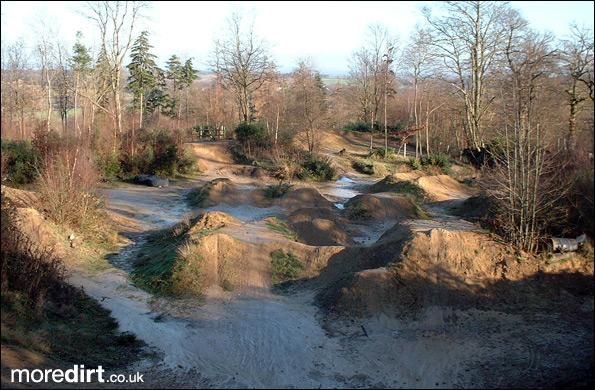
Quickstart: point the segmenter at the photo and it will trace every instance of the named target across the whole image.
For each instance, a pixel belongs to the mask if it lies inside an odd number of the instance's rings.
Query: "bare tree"
[[[317,147],[319,137],[318,132],[325,124],[328,110],[325,87],[319,73],[313,69],[311,63],[305,61],[301,61],[292,76],[291,88],[292,96],[292,105],[291,109],[293,120],[291,121],[297,130],[304,132],[309,152],[314,152]]]
[[[567,140],[568,146],[571,150],[575,149],[576,139],[576,119],[583,103],[588,97],[593,101],[593,93],[594,87],[593,70],[594,62],[593,53],[594,49],[593,34],[591,30],[584,28],[580,28],[575,25],[571,25],[571,37],[563,42],[563,47],[562,58],[569,80],[569,85],[565,92],[568,96],[569,112],[569,123]],[[586,87],[586,94],[583,92],[581,87]]]
[[[361,117],[363,121],[370,123],[370,149],[373,149],[373,132],[378,120],[378,112],[383,99],[387,81],[386,74],[387,70],[386,66],[385,57],[390,51],[392,61],[393,52],[395,45],[395,40],[390,38],[387,28],[379,24],[373,24],[368,27],[368,34],[365,45],[353,54],[350,69],[352,82],[355,87],[356,98],[361,108]]]
[[[242,22],[242,16],[238,13],[233,13],[229,19],[226,33],[223,38],[216,40],[211,66],[220,78],[225,88],[232,91],[238,106],[239,120],[245,122],[250,122],[254,120],[251,110],[253,96],[256,91],[261,88],[271,67],[272,62],[263,41],[258,39],[255,35],[252,23],[246,30]]]
[[[46,131],[50,133],[51,127],[51,118],[53,110],[52,89],[52,83],[56,74],[55,67],[55,46],[51,39],[51,37],[54,33],[43,24],[40,32],[39,33],[39,40],[37,46],[37,53],[39,57],[41,71],[42,73],[42,86],[45,91],[47,108],[46,123]]]
[[[20,138],[25,140],[25,109],[30,103],[31,97],[28,91],[25,79],[25,73],[28,61],[25,51],[24,44],[22,40],[8,46],[6,53],[7,58],[6,69],[6,78],[2,76],[3,86],[2,90],[3,96],[3,104],[2,119],[4,120],[6,115],[8,115],[9,123],[12,127],[16,116],[18,118]]]
[[[413,33],[410,44],[404,50],[401,58],[401,62],[406,68],[405,74],[413,81],[413,103],[411,107],[411,114],[415,127],[420,127],[421,123],[420,113],[423,100],[423,96],[419,93],[419,86],[424,80],[430,76],[430,71],[433,64],[432,62],[433,58],[430,48],[431,37],[428,32],[418,27]],[[419,133],[416,133],[416,158],[418,158],[420,153],[421,147],[419,140]],[[428,134],[426,134],[426,142],[428,142]],[[428,131],[427,125],[425,130]]]
[[[508,238],[521,249],[532,251],[536,249],[544,226],[548,218],[555,218],[554,206],[563,194],[564,186],[560,186],[559,175],[562,167],[554,163],[556,159],[548,150],[544,135],[548,123],[542,121],[540,109],[546,76],[553,65],[555,51],[550,48],[552,37],[548,35],[540,35],[529,30],[525,21],[517,15],[509,19],[504,53],[507,63],[501,79],[501,116],[507,118],[502,135],[504,142],[502,155],[495,154],[499,165],[486,177],[488,193],[494,200],[502,219],[503,231]]]
[[[449,80],[458,92],[464,103],[465,111],[465,131],[467,136],[468,146],[479,150],[484,144],[484,123],[485,115],[493,98],[486,97],[486,79],[489,74],[490,69],[499,51],[504,33],[503,22],[509,10],[508,4],[504,2],[482,1],[466,1],[456,2],[452,1],[445,4],[444,16],[434,18],[427,7],[424,12],[432,32],[431,45],[435,50],[438,57],[443,60],[445,71],[444,79]],[[454,74],[456,81],[451,80]]]
[[[101,1],[87,3],[88,17],[95,22],[99,30],[101,39],[101,50],[109,68],[108,77],[112,100],[111,114],[114,124],[114,141],[122,131],[122,104],[121,100],[122,88],[122,71],[124,60],[132,42],[132,36],[141,11],[145,7],[145,3],[141,1]],[[114,142],[114,150],[117,143]],[[100,105],[95,102],[95,106]]]

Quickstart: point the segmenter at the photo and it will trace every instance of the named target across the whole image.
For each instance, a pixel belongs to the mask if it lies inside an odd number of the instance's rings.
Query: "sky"
[[[154,52],[162,65],[173,53],[184,59],[192,57],[199,70],[207,70],[209,57],[214,41],[225,26],[226,18],[234,11],[241,11],[249,20],[253,19],[256,33],[266,41],[273,58],[282,72],[290,72],[301,58],[309,58],[322,73],[333,76],[340,76],[348,73],[348,63],[353,51],[363,44],[368,26],[374,23],[384,24],[393,35],[399,37],[401,44],[405,44],[410,31],[424,20],[421,12],[422,6],[437,7],[440,3],[427,1],[411,2],[200,2],[152,1],[136,31],[149,30]],[[45,2],[1,1],[1,28],[2,46],[22,38],[29,49],[34,48],[37,32],[43,22],[69,49],[75,41],[76,31],[82,31],[85,45],[97,47],[97,34],[95,26],[84,16],[85,2]],[[593,29],[594,2],[566,1],[511,1],[511,6],[519,10],[535,30],[550,31],[560,38],[567,33],[569,24],[573,22]]]

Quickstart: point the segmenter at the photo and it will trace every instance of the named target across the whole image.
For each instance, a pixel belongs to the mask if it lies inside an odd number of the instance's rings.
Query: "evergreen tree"
[[[77,40],[73,47],[73,54],[69,61],[70,67],[75,75],[74,92],[74,126],[76,131],[78,131],[78,97],[81,81],[84,83],[92,68],[92,58],[87,47],[83,45],[80,41],[82,38],[82,34],[79,30],[76,34]],[[83,123],[84,121],[84,109],[83,111]]]
[[[198,77],[197,71],[193,68],[192,57],[186,60],[184,65],[182,69],[182,84],[185,91],[185,112],[186,110],[185,120],[188,121],[189,113],[189,95],[190,87],[192,84]]]
[[[166,78],[172,82],[172,89],[174,96],[176,95],[178,90],[183,89],[181,88],[183,80],[184,69],[178,56],[172,55],[168,61],[167,60],[167,65]]]
[[[156,56],[149,52],[152,47],[148,41],[148,31],[143,31],[135,41],[131,50],[131,63],[127,66],[130,73],[128,80],[128,88],[134,95],[134,102],[139,108],[140,113],[139,118],[139,127],[143,126],[143,112],[146,105],[146,95],[157,85],[157,67],[155,62]]]

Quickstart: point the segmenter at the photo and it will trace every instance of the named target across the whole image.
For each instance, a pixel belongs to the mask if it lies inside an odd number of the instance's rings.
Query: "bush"
[[[97,158],[96,165],[99,173],[103,181],[112,182],[116,180],[120,177],[122,172],[122,168],[121,163],[117,155],[112,153],[107,156],[102,158],[101,156]]]
[[[411,158],[410,158],[408,162],[409,167],[414,170],[420,170],[422,167],[422,165],[419,159]]]
[[[343,129],[347,131],[368,132],[370,131],[370,124],[365,122],[359,121],[355,122],[350,122],[345,125]]]
[[[266,145],[266,129],[262,124],[258,123],[253,123],[243,122],[238,125],[234,131],[237,139],[242,145],[243,147],[247,148],[247,154],[251,156],[255,147],[261,147]]]
[[[31,142],[25,141],[9,141],[1,140],[2,167],[2,178],[16,185],[21,185],[33,183],[37,177],[38,173],[40,158],[38,151],[34,147]]]
[[[310,178],[316,180],[323,181],[332,180],[335,176],[335,169],[331,166],[330,159],[326,158],[321,158],[313,154],[309,154],[306,158],[302,165],[302,171],[298,174],[298,178],[304,180]]]
[[[346,124],[343,128],[343,130],[349,131],[364,132],[370,132],[372,127],[371,127],[370,123],[365,122],[361,121],[357,121],[355,122],[350,122]],[[378,123],[375,123],[373,130],[375,131],[379,131],[379,127]]]
[[[265,196],[270,199],[279,198],[285,195],[292,186],[290,184],[286,183],[280,183],[276,185],[271,185],[267,186],[264,190]]]
[[[121,151],[121,176],[133,176],[141,174],[149,174],[167,177],[173,177],[180,173],[184,174],[192,172],[196,166],[196,158],[185,150],[177,142],[176,138],[170,129],[151,130],[146,130],[142,129],[139,133],[137,141],[137,153],[133,156],[124,150]]]
[[[357,171],[361,173],[370,175],[374,174],[374,163],[360,160],[356,161],[352,161],[352,167]]]
[[[58,224],[64,224],[74,228],[99,232],[103,232],[104,221],[103,206],[101,200],[94,194],[98,177],[91,161],[88,150],[76,149],[79,151],[71,151],[64,156],[58,155],[46,163],[38,182],[40,198],[49,217]]]
[[[450,169],[451,165],[449,156],[445,154],[441,153],[431,154],[422,158],[421,164],[425,166],[435,166],[447,171]]]

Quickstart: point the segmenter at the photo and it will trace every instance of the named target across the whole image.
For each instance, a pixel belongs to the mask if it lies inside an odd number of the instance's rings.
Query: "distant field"
[[[347,79],[343,78],[322,78],[322,80],[326,87],[327,86],[334,86],[338,84],[345,84],[347,83]]]

